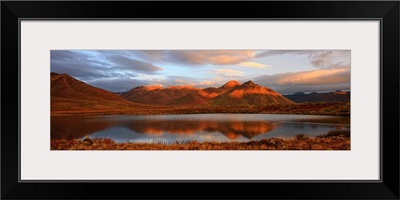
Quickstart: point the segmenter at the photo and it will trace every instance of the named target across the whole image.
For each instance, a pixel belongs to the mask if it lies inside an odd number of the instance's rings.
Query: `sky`
[[[242,83],[251,80],[257,84],[268,87],[282,94],[289,94],[297,92],[325,92],[339,90],[350,91],[350,82],[351,50],[346,50],[51,50],[51,72],[65,73],[88,84],[113,92],[124,92],[138,86],[149,85],[161,85],[165,87],[180,85],[188,85],[201,88],[221,86],[230,80],[235,80]]]

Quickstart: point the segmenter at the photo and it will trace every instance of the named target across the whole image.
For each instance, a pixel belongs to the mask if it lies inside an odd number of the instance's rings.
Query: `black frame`
[[[24,2],[1,1],[1,8],[2,13],[1,36],[2,49],[1,56],[2,123],[1,130],[1,199],[75,199],[92,198],[96,199],[111,198],[115,199],[122,198],[171,198],[175,199],[186,198],[204,198],[251,199],[256,198],[295,199],[299,198],[318,199],[399,199],[399,15],[400,2],[396,1],[358,1],[350,2],[340,1],[336,2],[330,1],[285,1],[281,2],[269,1],[243,2],[136,2],[132,1],[112,2],[99,1],[83,2],[42,2],[36,1]],[[97,182],[61,181],[57,183],[41,182],[19,182],[19,146],[18,133],[20,129],[19,124],[19,81],[17,82],[19,75],[19,25],[20,19],[116,19],[160,19],[164,18],[175,19],[201,19],[205,20],[226,19],[247,20],[260,19],[334,19],[338,20],[357,19],[381,19],[381,135],[382,152],[381,157],[381,181],[333,182],[319,182],[305,181],[288,182],[284,181],[266,182],[243,182],[225,181],[221,182],[197,181],[174,182],[170,181],[126,182]],[[149,194],[142,189],[149,187],[156,192]],[[250,190],[259,185],[264,189],[258,192]],[[164,11],[151,11],[155,7],[162,7]],[[220,186],[227,186],[232,192],[223,190]]]

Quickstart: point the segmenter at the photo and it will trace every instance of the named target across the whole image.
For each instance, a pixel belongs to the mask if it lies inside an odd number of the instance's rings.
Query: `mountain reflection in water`
[[[232,114],[222,115],[209,115],[206,114],[202,115],[134,116],[105,116],[87,117],[83,116],[65,117],[51,117],[51,139],[79,139],[85,137],[89,137],[110,138],[118,142],[152,142],[156,141],[169,142],[194,140],[203,141],[243,141],[256,140],[273,137],[280,138],[289,138],[296,134],[303,133],[312,136],[323,134],[332,129],[341,129],[351,127],[347,124],[334,124],[338,122],[345,122],[348,120],[338,117],[320,117],[280,115],[236,115]]]
[[[257,135],[268,132],[276,128],[277,124],[272,123],[268,122],[258,121],[225,121],[189,120],[137,120],[126,123],[122,123],[121,125],[128,128],[133,131],[138,133],[151,134],[160,134],[164,133],[173,134],[194,134],[201,131],[210,132],[219,132],[225,135],[227,138],[234,139],[238,138],[239,136],[243,136],[250,139]]]

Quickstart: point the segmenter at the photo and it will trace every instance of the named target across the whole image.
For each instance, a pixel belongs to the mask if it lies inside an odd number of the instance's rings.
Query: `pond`
[[[305,134],[311,137],[327,133],[328,131],[338,129],[350,129],[350,117],[344,116],[293,115],[275,114],[181,114],[177,115],[128,115],[106,116],[77,116],[51,117],[51,139],[82,139],[86,137],[93,138],[109,138],[117,142],[165,142],[165,143],[189,141],[195,140],[200,142],[207,141],[216,141],[223,142],[236,141],[240,142],[254,140],[259,140],[265,138],[292,138],[297,134]]]

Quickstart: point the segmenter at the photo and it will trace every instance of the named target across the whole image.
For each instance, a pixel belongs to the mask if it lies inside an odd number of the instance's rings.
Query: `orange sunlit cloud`
[[[237,65],[239,66],[245,67],[256,68],[268,68],[268,66],[264,64],[255,62],[242,62]]]
[[[197,64],[203,64],[224,65],[237,64],[243,62],[252,58],[256,55],[256,51],[246,50],[208,50],[198,51],[195,50],[191,51],[179,51],[173,52],[175,56],[182,60],[186,60],[190,63]]]
[[[349,80],[349,78],[350,74],[346,75],[342,75],[349,70],[347,69],[341,68],[343,69],[338,69],[318,70],[310,71],[295,73],[279,78],[276,83],[281,86],[281,85],[296,84],[333,84],[345,82]]]
[[[222,68],[218,68],[220,69],[216,69],[213,71],[217,74],[219,74],[231,76],[241,76],[245,74],[245,72],[237,70]]]

